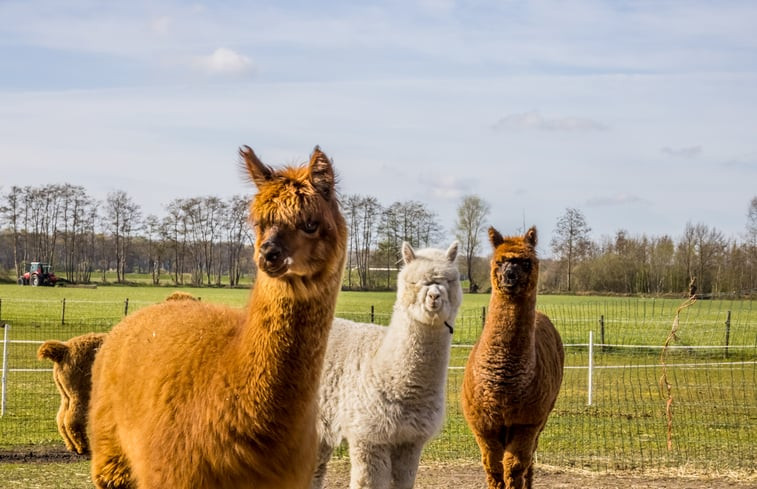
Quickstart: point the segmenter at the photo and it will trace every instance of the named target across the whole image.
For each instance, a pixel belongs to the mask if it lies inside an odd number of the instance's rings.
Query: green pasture
[[[547,313],[560,331],[566,349],[566,368],[562,389],[554,411],[541,438],[537,460],[544,464],[600,470],[636,470],[672,468],[700,471],[727,470],[753,474],[757,463],[757,312],[752,301],[699,301],[681,312],[674,347],[663,354],[662,348],[682,300],[668,299],[540,296],[537,307]],[[174,290],[183,290],[208,301],[240,307],[247,303],[247,289],[150,287],[38,288],[0,285],[0,321],[10,323],[9,339],[33,342],[13,344],[8,356],[9,365],[17,369],[50,368],[34,356],[39,341],[52,338],[65,339],[90,330],[107,330],[125,314],[162,300]],[[58,398],[49,372],[9,372],[8,377],[9,392],[5,415],[0,420],[0,453],[22,447],[61,447],[55,424]],[[478,460],[478,449],[461,415],[459,399],[463,370],[470,346],[480,334],[489,297],[485,294],[466,295],[455,325],[448,383],[449,404],[444,430],[426,447],[424,458],[439,460]],[[337,315],[356,320],[387,324],[394,300],[393,292],[344,292],[338,298]],[[671,450],[667,450],[668,424],[666,416],[667,391],[659,386],[664,358],[673,399],[672,412]],[[589,331],[594,337],[593,353],[592,404],[588,404]]]

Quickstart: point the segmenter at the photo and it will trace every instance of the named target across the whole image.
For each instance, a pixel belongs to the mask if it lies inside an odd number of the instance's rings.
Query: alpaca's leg
[[[349,449],[350,453],[351,471],[351,476],[350,489],[389,489],[391,482],[391,461],[388,447],[384,445],[377,445],[366,443],[350,443]]]
[[[503,475],[504,472],[502,460],[503,461],[504,448],[503,441],[499,433],[486,433],[488,434],[475,433],[476,440],[481,452],[482,458],[482,463],[487,476],[487,489],[504,489],[505,485]]]
[[[525,473],[524,478],[525,482],[524,487],[528,489],[532,489],[534,467],[533,458]],[[532,455],[536,453],[538,447],[538,443],[539,437],[544,428],[544,424],[542,424],[534,441]]]
[[[391,466],[393,486],[394,489],[413,489],[423,445],[422,441],[417,443],[410,443],[393,446],[391,450]]]
[[[510,431],[507,444],[505,448],[504,462],[505,484],[506,489],[530,489],[532,478],[532,469],[533,455],[535,451],[537,438],[541,430],[541,425],[518,425],[510,428]]]
[[[316,467],[311,485],[311,489],[322,489],[327,470],[327,466],[333,452],[333,446],[322,440],[319,446],[318,458],[316,463]]]

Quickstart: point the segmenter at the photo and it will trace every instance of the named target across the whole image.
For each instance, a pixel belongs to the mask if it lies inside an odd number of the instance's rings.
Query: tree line
[[[0,273],[14,281],[33,260],[51,263],[59,276],[76,283],[104,282],[108,272],[115,272],[116,282],[126,282],[128,273],[148,274],[153,285],[168,282],[177,285],[238,285],[241,277],[255,275],[251,248],[253,237],[248,221],[248,198],[240,196],[229,197],[203,196],[174,199],[164,206],[164,215],[143,215],[141,207],[124,191],[110,192],[102,203],[91,198],[83,187],[69,184],[13,187],[0,195]],[[543,292],[588,292],[659,295],[685,293],[692,277],[696,277],[700,293],[748,293],[757,289],[757,196],[750,202],[743,239],[725,237],[721,231],[703,224],[686,223],[679,239],[669,236],[633,236],[621,229],[614,236],[591,240],[589,225],[580,209],[568,208],[557,220],[550,240],[545,239],[548,233],[540,229],[541,243],[548,243],[553,257],[542,260],[540,286]],[[401,245],[404,240],[419,248],[444,243],[445,231],[436,214],[424,204],[416,201],[398,201],[384,206],[376,197],[353,194],[342,196],[342,208],[350,230],[344,287],[363,290],[391,289],[398,269]],[[461,272],[471,292],[489,290],[489,248],[486,233],[489,204],[476,195],[467,195],[459,203],[452,233],[461,243]]]
[[[670,235],[654,236],[632,236],[625,230],[618,230],[612,237],[603,237],[599,242],[588,239],[590,228],[580,210],[569,208],[558,220],[550,244],[555,257],[542,272],[541,285],[545,290],[568,291],[597,291],[624,294],[643,294],[654,295],[677,294],[687,291],[693,278],[699,294],[720,294],[752,295],[757,289],[757,196],[749,203],[744,239],[728,238],[720,231],[704,224],[687,222],[680,238],[676,241]]]
[[[58,275],[73,283],[89,283],[98,278],[104,282],[109,271],[115,271],[117,283],[126,282],[127,273],[149,274],[152,283],[157,285],[165,278],[178,285],[220,285],[224,279],[228,285],[237,285],[242,274],[252,272],[250,257],[241,252],[251,244],[251,232],[247,221],[249,201],[238,195],[225,200],[212,196],[174,199],[165,206],[166,213],[162,217],[151,215],[143,216],[140,206],[124,191],[112,191],[102,203],[92,199],[83,187],[64,184],[35,187],[13,187],[0,198],[0,269],[5,268],[11,278],[21,275],[31,261],[43,261],[53,265]]]

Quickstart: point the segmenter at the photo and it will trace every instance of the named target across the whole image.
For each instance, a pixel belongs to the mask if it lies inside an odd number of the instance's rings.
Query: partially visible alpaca
[[[199,299],[192,295],[186,292],[182,291],[175,291],[165,298],[166,301],[180,301],[184,300],[195,301],[199,301]]]
[[[489,237],[494,250],[491,262],[491,280],[492,290],[488,314],[481,336],[471,351],[465,370],[462,392],[463,412],[480,448],[489,489],[509,489],[532,488],[533,456],[536,450],[539,436],[555,403],[562,382],[564,354],[559,334],[547,316],[535,310],[539,265],[536,254],[537,234],[534,226],[523,236],[504,238],[492,226],[489,230]]]
[[[258,192],[249,207],[256,237],[254,253],[259,270],[246,311],[192,300],[168,301],[138,311],[114,327],[95,361],[90,418],[93,481],[98,488],[284,489],[308,488],[312,477],[317,453],[316,425],[318,382],[344,266],[347,230],[336,195],[334,173],[330,160],[316,146],[308,165],[275,171],[261,162],[249,147],[239,150]]]
[[[312,488],[321,488],[329,459],[334,448],[344,440],[348,441],[351,464],[351,489],[366,488],[384,488],[407,489],[413,487],[422,447],[442,426],[446,405],[445,390],[453,324],[463,296],[456,261],[458,245],[455,241],[448,250],[426,249],[414,251],[408,243],[403,243],[402,251],[404,266],[397,276],[397,297],[389,327],[335,319],[329,339],[320,390],[320,458]]]
[[[48,340],[39,347],[37,355],[40,360],[48,359],[54,362],[53,369],[53,377],[61,398],[61,402],[56,418],[57,426],[67,449],[80,454],[89,454],[89,445],[86,431],[87,425],[88,407],[91,389],[91,371],[95,356],[106,337],[106,333],[90,333],[72,338],[64,342],[56,340]]]

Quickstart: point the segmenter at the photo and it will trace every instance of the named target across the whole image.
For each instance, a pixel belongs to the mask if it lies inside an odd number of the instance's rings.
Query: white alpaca
[[[443,422],[446,404],[445,390],[453,324],[462,299],[462,292],[456,263],[458,243],[454,242],[448,250],[428,249],[414,251],[408,243],[403,243],[402,251],[404,266],[398,275],[397,297],[389,327],[385,327],[335,318],[329,338],[319,394],[320,412],[318,431],[320,441],[319,458],[312,489],[322,488],[327,464],[334,448],[344,440],[348,441],[351,463],[351,489],[368,488],[387,488],[404,489],[413,487],[423,445],[440,429]]]

